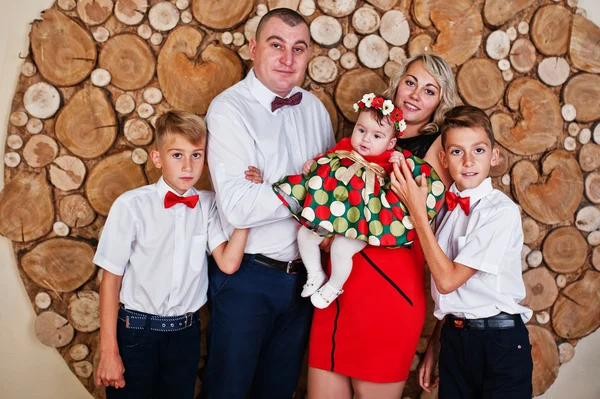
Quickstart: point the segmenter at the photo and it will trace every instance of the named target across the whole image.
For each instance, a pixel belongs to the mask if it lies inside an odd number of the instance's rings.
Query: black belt
[[[150,330],[157,331],[162,331],[166,332],[182,330],[192,326],[195,323],[200,321],[200,310],[179,316],[158,316],[126,309],[121,305],[118,312],[118,318],[124,322],[125,322],[126,328],[137,329],[145,329],[147,319],[150,318]]]
[[[306,272],[304,265],[300,259],[292,261],[281,261],[275,260],[260,254],[243,254],[243,260],[248,262],[252,262],[258,265],[274,269],[283,271],[289,274],[301,274]]]
[[[497,329],[508,329],[513,328],[518,324],[516,324],[521,318],[520,314],[508,314],[503,312],[494,316],[478,319],[469,319],[457,317],[453,315],[446,315],[445,325],[458,329],[474,330]]]

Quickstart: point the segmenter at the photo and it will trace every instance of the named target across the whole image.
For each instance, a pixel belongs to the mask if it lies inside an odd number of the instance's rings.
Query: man
[[[304,354],[312,312],[310,302],[299,296],[307,277],[299,256],[296,240],[298,224],[272,190],[271,185],[286,175],[301,173],[303,163],[334,145],[332,126],[326,110],[318,98],[297,86],[303,81],[310,55],[310,38],[308,26],[303,17],[294,11],[282,8],[273,10],[263,16],[254,39],[249,44],[254,67],[245,79],[224,92],[213,100],[206,116],[209,131],[208,160],[220,215],[227,235],[235,228],[250,228],[244,258],[238,271],[229,275],[213,267],[210,274],[211,316],[208,333],[209,357],[203,381],[203,398],[245,399],[250,392],[253,398],[291,398],[294,393]],[[262,172],[264,184],[255,184],[245,179],[245,172],[251,164]]]

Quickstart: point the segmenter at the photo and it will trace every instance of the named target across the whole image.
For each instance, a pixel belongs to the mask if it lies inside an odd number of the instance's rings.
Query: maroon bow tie
[[[176,194],[170,191],[165,195],[164,204],[164,208],[169,208],[173,206],[178,203],[182,203],[190,208],[194,208],[199,200],[199,194],[184,197],[176,195]]]
[[[469,215],[470,207],[470,197],[460,197],[453,193],[448,190],[445,195],[447,206],[450,211],[454,210],[458,203],[462,209],[467,216]]]
[[[271,105],[272,112],[274,112],[278,109],[286,105],[291,105],[289,106],[297,105],[301,102],[302,98],[302,92],[298,92],[293,95],[287,98],[283,98],[278,96],[274,99]]]

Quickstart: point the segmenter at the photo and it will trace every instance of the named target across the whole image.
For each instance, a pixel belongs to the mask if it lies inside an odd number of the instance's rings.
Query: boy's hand
[[[261,173],[259,169],[253,166],[249,166],[247,170],[245,172],[245,176],[246,180],[252,181],[252,182],[257,184],[261,184],[264,182]]]
[[[425,217],[427,220],[426,206],[426,202],[428,191],[427,183],[425,175],[420,176],[418,184],[403,157],[401,155],[401,162],[399,164],[393,164],[393,172],[390,176],[391,182],[391,189],[399,198],[402,203],[408,208],[409,212],[412,217]]]
[[[111,386],[115,388],[122,388],[125,386],[124,371],[124,367],[120,355],[117,353],[106,354],[102,353],[96,373],[96,385]]]
[[[390,157],[389,161],[390,163],[394,163],[399,165],[401,160],[403,159],[403,154],[397,151],[394,151]]]
[[[316,161],[312,160],[308,160],[303,164],[302,171],[303,174],[308,174],[310,171],[312,164]]]
[[[434,377],[437,360],[439,352],[439,343],[431,341],[428,346],[422,363],[419,368],[419,384],[426,392],[431,393],[433,388],[435,388],[439,383],[439,376]],[[432,377],[434,378],[432,383]]]

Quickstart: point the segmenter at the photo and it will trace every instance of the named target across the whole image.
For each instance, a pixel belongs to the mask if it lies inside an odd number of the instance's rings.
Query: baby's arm
[[[117,317],[119,306],[119,294],[122,280],[122,276],[115,275],[107,270],[104,270],[100,288],[100,358],[98,368],[96,374],[96,385],[112,386],[116,388],[121,388],[125,386],[124,371],[124,367],[119,352],[116,335],[117,323]]]
[[[302,171],[303,174],[307,174],[310,172],[312,164],[316,161],[312,159],[307,161],[303,164]],[[321,153],[320,155],[322,155]]]
[[[399,165],[402,158],[403,157],[401,152],[397,151],[394,151],[390,157],[389,161],[390,163],[394,163]]]
[[[252,182],[257,184],[261,184],[264,182],[262,176],[261,172],[258,168],[253,166],[249,166],[247,170],[245,172],[245,176],[246,180],[252,181]]]

